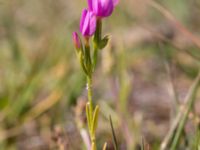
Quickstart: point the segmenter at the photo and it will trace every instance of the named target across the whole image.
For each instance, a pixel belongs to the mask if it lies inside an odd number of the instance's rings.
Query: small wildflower
[[[107,17],[111,15],[113,11],[115,6],[119,3],[119,0],[88,0],[88,7],[90,11],[94,12],[94,14],[98,17]]]

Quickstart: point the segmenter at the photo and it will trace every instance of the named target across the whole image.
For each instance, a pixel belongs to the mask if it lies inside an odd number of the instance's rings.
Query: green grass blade
[[[109,117],[110,123],[112,134],[112,136],[114,147],[115,150],[119,150],[118,144],[116,136],[114,129],[112,119],[110,115]]]

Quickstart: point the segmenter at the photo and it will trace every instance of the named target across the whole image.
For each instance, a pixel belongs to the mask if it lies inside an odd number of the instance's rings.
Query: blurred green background
[[[100,116],[97,137],[99,147],[107,140],[109,149],[113,150],[111,131],[108,118],[111,114],[119,143],[121,149],[139,149],[142,136],[152,149],[157,149],[168,130],[174,107],[171,83],[173,83],[178,98],[181,103],[200,67],[200,51],[198,47],[199,41],[194,42],[192,37],[197,38],[200,32],[200,0],[159,0],[155,1],[145,0],[121,0],[112,16],[103,20],[103,33],[111,35],[111,42],[101,53],[98,65],[93,79],[94,83],[93,87],[95,103],[100,104]],[[77,125],[77,121],[85,124],[84,107],[86,98],[85,77],[78,63],[71,37],[73,31],[79,31],[79,21],[82,9],[87,5],[85,0],[0,0],[0,150],[51,150],[59,148],[60,142],[66,149],[78,150],[84,147]],[[188,137],[194,137],[194,126],[191,122],[185,131],[189,133]],[[185,28],[181,28],[178,23],[165,14],[168,10]],[[196,101],[196,112],[200,115],[200,102]],[[187,30],[191,32],[193,36],[187,35]],[[193,143],[191,138],[188,143]],[[200,99],[200,93],[196,99]]]

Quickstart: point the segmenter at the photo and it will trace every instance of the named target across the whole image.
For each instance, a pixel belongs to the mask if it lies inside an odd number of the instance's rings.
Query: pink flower
[[[113,11],[115,6],[119,3],[119,0],[88,0],[88,6],[90,11],[93,11],[96,16],[101,17],[107,17],[111,15]]]
[[[94,13],[93,12],[86,9],[84,9],[82,13],[82,15],[80,23],[80,31],[82,34],[82,35],[86,37],[91,36],[95,33],[96,27],[96,17]]]

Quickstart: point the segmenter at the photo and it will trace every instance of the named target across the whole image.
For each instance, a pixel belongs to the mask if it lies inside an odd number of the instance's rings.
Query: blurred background
[[[113,149],[109,115],[111,115],[120,149],[125,150],[139,149],[142,138],[150,149],[157,150],[169,129],[172,120],[176,113],[176,109],[184,100],[190,87],[200,68],[200,0],[121,0],[112,16],[103,20],[103,34],[111,35],[110,44],[101,52],[97,68],[93,78],[93,98],[96,104],[100,105],[100,114],[97,132],[97,141],[100,150],[105,140],[108,144],[108,149]],[[0,150],[49,150],[60,149],[75,150],[84,149],[84,144],[80,133],[81,129],[86,127],[85,116],[85,104],[87,99],[86,80],[77,60],[71,36],[73,31],[79,31],[79,20],[83,8],[87,6],[86,0],[0,0]],[[199,126],[200,104],[200,91],[198,91],[195,106],[196,122],[192,117],[184,130],[187,134],[187,145],[192,145],[196,127]],[[182,142],[183,148],[186,143]]]

